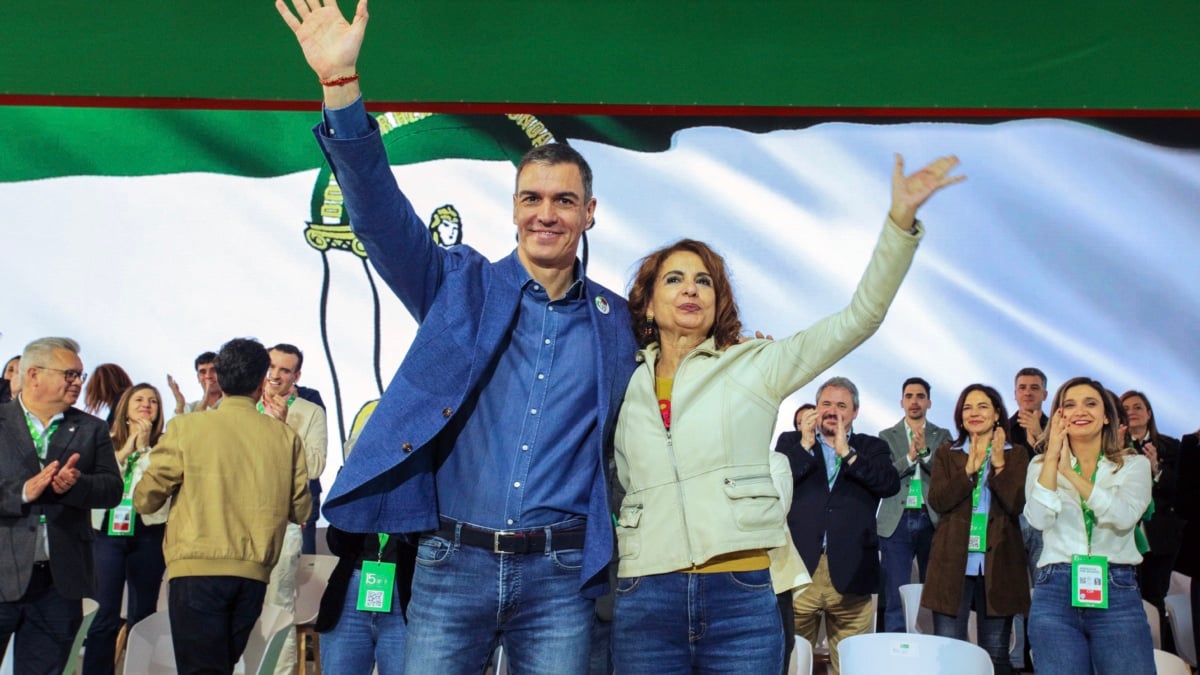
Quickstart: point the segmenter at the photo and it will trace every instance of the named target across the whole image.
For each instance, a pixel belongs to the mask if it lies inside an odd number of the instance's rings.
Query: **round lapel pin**
[[[597,308],[601,313],[606,315],[610,313],[610,306],[607,300],[603,296],[599,296],[595,298],[595,304]]]

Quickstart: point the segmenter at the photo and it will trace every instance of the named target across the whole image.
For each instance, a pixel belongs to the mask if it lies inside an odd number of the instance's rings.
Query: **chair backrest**
[[[300,556],[295,582],[297,593],[295,604],[295,624],[309,624],[315,622],[320,608],[320,601],[326,589],[330,575],[338,562],[337,556],[318,554],[305,554]],[[357,588],[350,591],[355,593]]]
[[[315,546],[316,554],[321,555],[331,555],[327,540],[327,526],[317,527],[315,533]]]
[[[139,622],[130,630],[126,649],[123,673],[127,675],[170,675],[176,673],[176,668],[169,617],[167,611],[157,611]]]
[[[259,618],[251,632],[242,660],[245,666],[244,672],[248,675],[259,673],[273,673],[281,652],[283,643],[289,632],[294,630],[294,615],[283,608],[270,604],[264,604]]]
[[[88,631],[96,616],[98,609],[98,602],[90,598],[83,598],[82,603],[82,609],[83,615],[81,624],[76,633],[67,662],[63,671],[63,675],[75,675],[81,666],[80,655],[83,644]]]
[[[1193,666],[1197,666],[1197,658],[1195,640],[1193,632],[1193,622],[1192,609],[1189,595],[1173,594],[1165,597],[1168,619],[1174,640],[1177,654],[1186,662]]]
[[[1155,649],[1154,652],[1156,671],[1158,675],[1192,675],[1191,669],[1187,663],[1178,656],[1164,651],[1160,649]]]
[[[928,609],[920,606],[920,600],[924,584],[916,583],[900,585],[899,589],[902,605],[904,609],[906,632],[913,633],[933,634],[933,623],[932,612]]]
[[[1178,594],[1190,594],[1192,580],[1191,576],[1186,575],[1176,571],[1172,571],[1167,595]]]
[[[813,653],[811,644],[801,636],[797,635],[794,641],[794,646],[786,675],[812,675],[813,667]]]
[[[1154,649],[1161,649],[1162,645],[1161,634],[1161,622],[1160,615],[1157,608],[1149,602],[1143,599],[1142,603],[1149,625],[1153,643]]]
[[[508,675],[508,658],[504,650],[503,645],[498,645],[493,654],[493,662],[492,675]]]
[[[987,652],[972,643],[933,635],[890,633],[877,633],[852,636],[839,642],[840,670],[843,675],[876,675],[882,671],[892,675],[993,675],[994,669]],[[881,663],[886,665],[881,671]]]

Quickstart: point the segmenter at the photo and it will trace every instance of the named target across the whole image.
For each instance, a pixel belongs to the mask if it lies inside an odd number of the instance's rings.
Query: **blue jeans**
[[[1009,652],[1009,646],[1013,616],[987,616],[986,611],[986,585],[984,576],[969,575],[965,577],[959,611],[956,616],[933,612],[934,631],[935,635],[967,641],[969,637],[968,631],[969,615],[971,609],[975,609],[978,645],[987,652],[994,665],[994,672],[998,675],[1006,675],[1013,672]],[[1051,673],[1056,671],[1045,671]]]
[[[116,639],[121,627],[121,605],[126,585],[128,583],[128,609],[125,622],[130,627],[155,612],[165,569],[165,564],[162,547],[166,524],[145,525],[140,516],[135,520],[134,535],[130,537],[107,536],[107,515],[93,543],[93,548],[97,581],[95,598],[100,606],[87,634],[87,648],[84,652],[82,672],[86,675],[111,675],[114,671],[114,663]]]
[[[879,537],[879,543],[884,589],[884,632],[905,632],[905,614],[898,587],[910,583],[913,558],[917,559],[920,582],[924,583],[930,552],[933,530],[932,522],[924,508],[918,509],[905,509],[893,534],[888,537]]]
[[[552,551],[550,541],[542,553],[506,554],[469,546],[441,537],[423,534],[419,542],[408,614],[408,639],[404,666],[407,672],[474,675],[481,673],[498,642],[503,644],[512,672],[552,675],[587,672],[596,604],[579,593],[583,551],[579,549]]]
[[[379,675],[402,675],[404,671],[405,646],[407,629],[398,598],[393,597],[393,607],[390,613],[359,611],[357,607],[358,592],[361,570],[356,569],[351,575],[340,618],[332,629],[322,634],[321,643],[321,670],[327,675],[358,675],[372,672],[372,668],[377,666]]]
[[[780,615],[769,572],[765,569],[756,571],[694,574],[680,572],[618,579],[613,634],[614,666],[621,675],[669,675],[689,673],[750,673],[773,674],[782,672],[784,644]]]
[[[1029,633],[1036,672],[1059,675],[1153,675],[1156,671],[1153,654],[1153,644],[1133,565],[1109,565],[1109,609],[1075,608],[1071,606],[1071,564],[1059,563],[1039,568],[1033,593],[1029,624]]]

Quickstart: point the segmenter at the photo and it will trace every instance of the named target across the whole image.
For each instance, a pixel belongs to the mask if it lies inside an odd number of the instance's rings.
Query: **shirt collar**
[[[23,392],[18,394],[17,399],[27,418],[33,420],[36,425],[42,429],[46,428],[49,425],[43,425],[39,417],[28,409],[23,400]],[[65,416],[65,411],[61,411],[50,418],[49,423],[51,424],[56,420],[62,420]]]
[[[573,280],[563,297],[556,301],[571,301],[585,298],[585,279],[581,262],[576,258],[573,269]],[[533,278],[518,259],[517,264],[519,285],[523,292],[529,292],[534,284],[542,294],[546,294],[544,285]]]

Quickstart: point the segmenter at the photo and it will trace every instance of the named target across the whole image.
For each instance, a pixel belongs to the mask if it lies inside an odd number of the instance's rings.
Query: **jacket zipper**
[[[670,428],[665,428],[667,441],[667,449],[670,457],[675,480],[676,489],[680,512],[684,527],[685,542],[687,553],[687,558],[694,568],[697,564],[694,557],[690,539],[690,531],[675,451],[672,432]],[[683,358],[672,381],[677,382],[684,365],[690,356],[690,353]],[[673,386],[671,402],[672,416],[672,423],[676,422],[674,413],[677,401],[675,397],[675,391]],[[653,364],[649,364],[653,384],[655,376]]]

